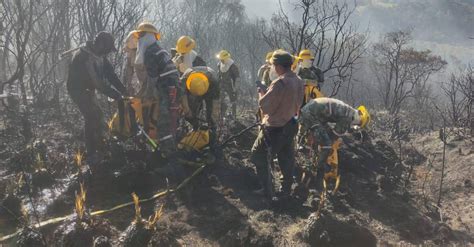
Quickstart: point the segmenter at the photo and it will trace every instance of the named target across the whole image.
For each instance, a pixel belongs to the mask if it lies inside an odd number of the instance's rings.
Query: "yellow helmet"
[[[266,54],[266,59],[265,60],[266,62],[270,62],[270,60],[273,54],[273,51],[269,52]]]
[[[204,73],[200,72],[192,72],[188,77],[186,81],[186,87],[192,95],[197,96],[201,96],[205,94],[208,91],[209,87],[209,82],[208,78]]]
[[[307,59],[314,59],[314,57],[309,49],[305,49],[303,50],[299,53],[298,59],[299,58],[300,60]]]
[[[182,36],[177,40],[176,47],[176,51],[181,54],[185,54],[191,51],[191,50],[195,48],[195,42],[191,37],[187,36]]]
[[[137,39],[140,38],[140,34],[144,32],[149,33],[154,33],[157,40],[159,40],[161,39],[161,35],[158,31],[156,27],[152,24],[148,22],[143,22],[138,25],[137,29],[132,32],[133,34]]]
[[[216,56],[216,58],[222,61],[223,60],[225,60],[231,57],[231,54],[226,50],[221,50]]]
[[[365,106],[362,105],[357,108],[359,112],[361,120],[360,125],[361,128],[363,128],[367,126],[370,122],[371,121],[371,117],[368,111]]]

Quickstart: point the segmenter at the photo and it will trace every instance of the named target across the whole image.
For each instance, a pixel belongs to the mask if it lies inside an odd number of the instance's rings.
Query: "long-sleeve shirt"
[[[144,61],[146,69],[148,75],[153,81],[157,81],[160,87],[174,86],[178,83],[179,77],[178,71],[175,66],[171,59],[170,54],[156,43],[148,46],[145,52],[145,61]],[[164,83],[170,85],[161,85],[163,81]]]
[[[69,70],[67,84],[67,89],[70,94],[80,94],[85,91],[95,91],[96,89],[100,92],[112,98],[117,99],[127,91],[116,74],[111,64],[107,59],[107,58],[95,55],[92,50],[92,42],[87,42],[85,47],[83,47],[74,54],[70,65],[69,66]]]
[[[127,87],[128,91],[133,94],[135,90],[132,83],[133,79],[133,76],[135,73],[138,80],[140,88],[140,92],[147,85],[143,85],[145,84],[147,80],[147,74],[146,70],[144,66],[138,66],[134,64],[136,56],[136,49],[127,49],[126,52],[126,57],[125,62],[123,68],[123,76],[122,80],[123,84]]]
[[[309,68],[301,68],[298,73],[298,76],[307,82],[311,83],[315,83],[318,87],[320,90],[323,85],[325,79],[324,78],[324,74],[320,68],[313,66]]]
[[[262,123],[266,126],[273,127],[282,127],[292,119],[298,112],[304,97],[304,83],[293,71],[289,71],[273,81],[267,91],[259,100],[259,105],[262,111],[263,115]]]
[[[218,72],[218,78],[220,82],[222,87],[229,87],[229,86],[235,91],[237,87],[240,82],[240,74],[239,69],[235,63],[232,63],[228,69],[229,70],[224,71],[220,68],[220,64],[217,66],[219,67]]]
[[[181,78],[182,88],[186,88],[186,82],[189,76],[194,72],[200,72],[204,73],[207,77],[209,82],[209,86],[208,90],[204,95],[200,96],[193,96],[187,89],[185,94],[186,99],[183,103],[183,110],[185,114],[187,119],[195,129],[199,126],[198,116],[201,109],[202,104],[204,101],[206,108],[206,116],[210,129],[215,129],[218,118],[219,108],[219,101],[220,93],[219,82],[216,78],[216,72],[212,68],[204,66],[198,66],[187,70]]]
[[[334,128],[336,132],[341,134],[346,132],[350,127],[355,115],[358,114],[358,110],[352,107],[340,100],[332,98],[316,98],[308,103],[301,109],[300,122],[305,128],[310,128],[314,126],[320,126],[325,125],[328,123],[334,123],[336,124]]]

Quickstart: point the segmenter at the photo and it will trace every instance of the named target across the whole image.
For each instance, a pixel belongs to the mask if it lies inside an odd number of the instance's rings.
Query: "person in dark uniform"
[[[78,107],[84,118],[85,124],[84,128],[85,136],[85,142],[87,154],[87,160],[92,163],[98,162],[102,159],[105,149],[104,135],[106,128],[106,124],[96,96],[96,90],[112,99],[119,100],[126,94],[126,89],[114,71],[113,67],[106,57],[111,52],[116,51],[113,38],[111,34],[107,32],[99,32],[93,41],[87,41],[84,47],[82,47],[73,55],[72,60],[69,66],[69,72],[67,82],[67,90],[72,100]]]
[[[226,50],[222,50],[216,55],[219,60],[218,69],[218,78],[221,88],[221,107],[222,115],[225,116],[227,109],[227,105],[225,102],[224,92],[229,97],[230,103],[232,106],[232,116],[235,120],[237,112],[237,100],[238,92],[237,88],[240,83],[241,79],[239,69],[232,58],[230,53]]]

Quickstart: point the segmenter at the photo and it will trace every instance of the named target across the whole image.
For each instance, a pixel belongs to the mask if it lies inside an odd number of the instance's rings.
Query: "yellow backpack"
[[[317,82],[312,80],[305,80],[305,83],[304,102],[307,103],[312,99],[323,97],[325,96],[318,90],[317,86]]]
[[[182,138],[177,147],[182,150],[188,151],[200,151],[209,144],[209,130],[196,130],[198,131],[193,131],[189,133],[184,137]]]

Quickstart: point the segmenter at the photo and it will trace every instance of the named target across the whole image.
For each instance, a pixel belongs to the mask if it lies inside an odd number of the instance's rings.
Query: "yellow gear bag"
[[[182,138],[177,147],[182,150],[189,151],[200,151],[209,144],[209,130],[196,130],[198,131],[193,131],[189,133],[184,137]]]
[[[307,103],[312,99],[323,97],[325,96],[318,90],[317,86],[317,82],[312,80],[305,80],[305,81],[304,102]]]
[[[126,139],[132,137],[138,129],[136,125],[138,124],[142,125],[147,133],[152,139],[157,140],[157,130],[156,126],[159,115],[159,109],[158,100],[155,99],[151,100],[142,100],[144,99],[134,97],[118,102],[118,112],[114,114],[108,124],[111,134],[123,139]]]

